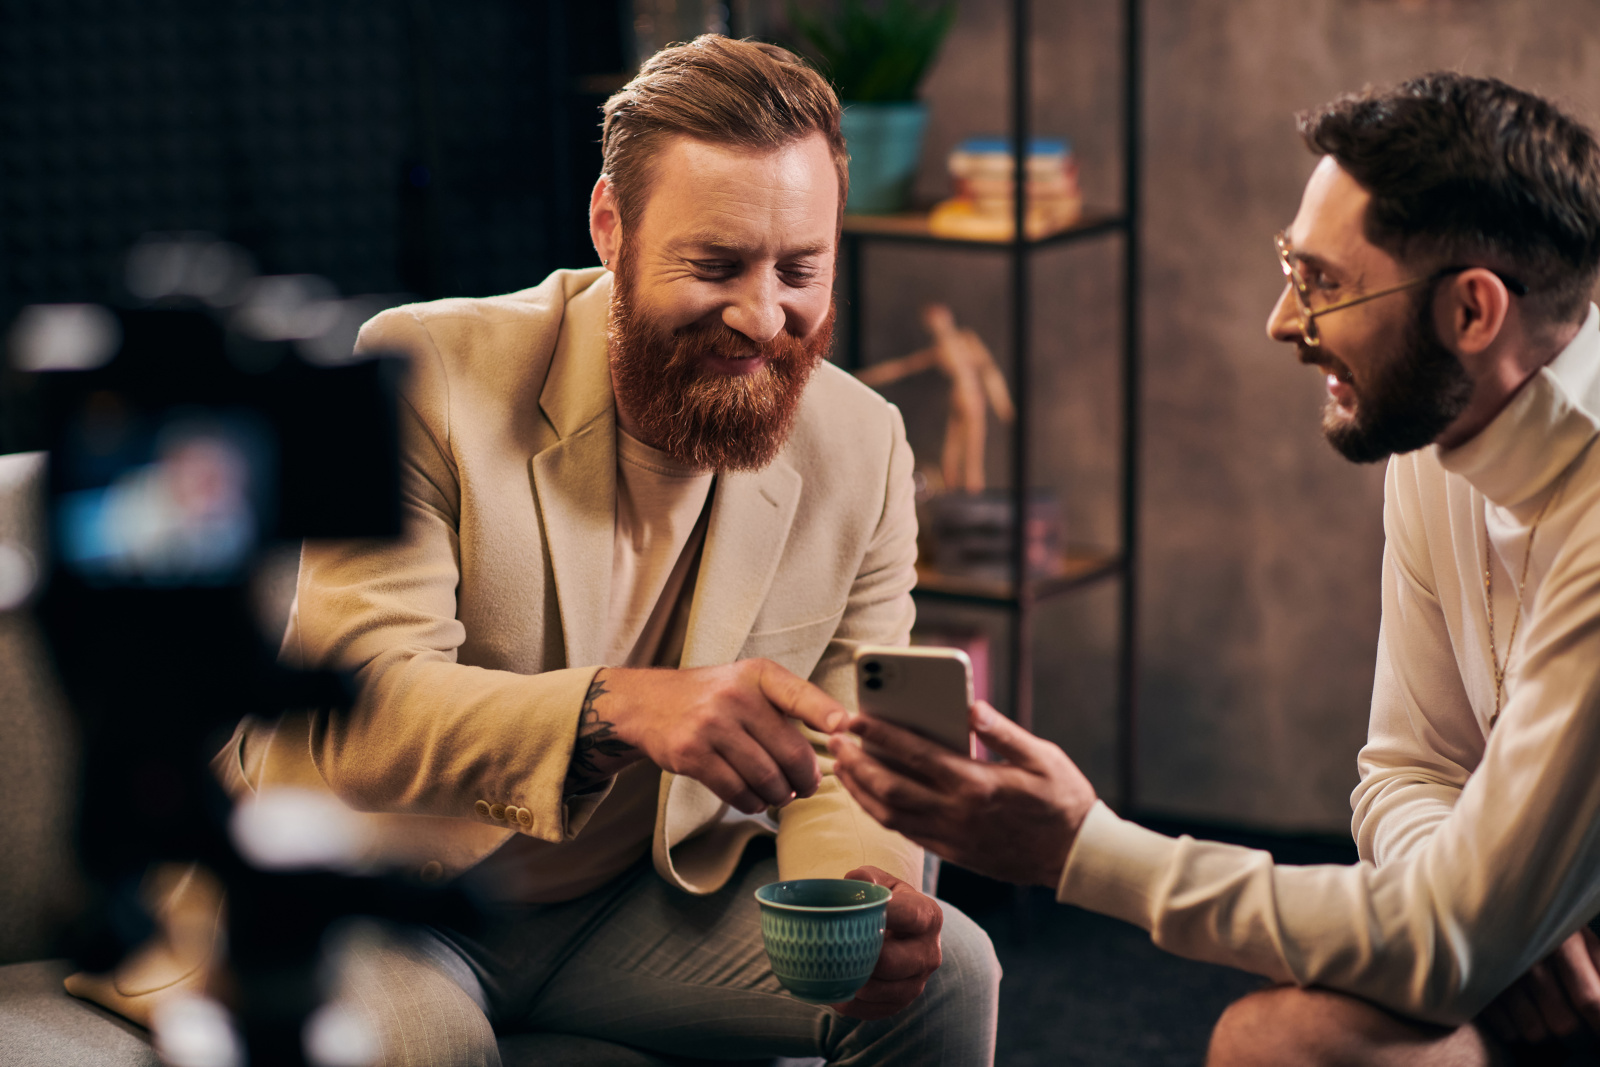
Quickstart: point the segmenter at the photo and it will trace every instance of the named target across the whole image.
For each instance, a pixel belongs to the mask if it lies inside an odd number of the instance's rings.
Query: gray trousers
[[[747,859],[722,892],[697,898],[666,885],[646,860],[596,892],[569,903],[501,909],[480,940],[437,929],[406,945],[365,942],[348,956],[341,1002],[381,1038],[383,1067],[499,1066],[496,1034],[539,1032],[584,1035],[689,1060],[748,1060],[766,1057],[822,1057],[831,1064],[984,1067],[993,1063],[1000,968],[987,935],[960,911],[943,903],[942,964],[917,1002],[888,1019],[865,1023],[789,997],[772,976],[762,944],[754,888],[778,878],[771,856]]]

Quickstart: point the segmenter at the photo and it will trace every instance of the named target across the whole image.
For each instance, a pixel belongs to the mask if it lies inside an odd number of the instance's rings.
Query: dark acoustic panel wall
[[[582,211],[588,189],[575,180],[577,160],[593,153],[595,126],[573,107],[576,78],[622,67],[620,4],[600,4],[575,21],[560,0],[393,0],[381,3],[345,0],[0,0],[0,317],[28,302],[114,298],[120,254],[140,233],[205,229],[249,247],[265,271],[323,273],[346,292],[407,292],[428,296],[506,291],[533,283],[555,266],[588,263]]]

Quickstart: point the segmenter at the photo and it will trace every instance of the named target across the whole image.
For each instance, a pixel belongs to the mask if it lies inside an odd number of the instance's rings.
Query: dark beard
[[[1373,463],[1432,444],[1470,402],[1474,384],[1456,356],[1440,341],[1431,311],[1433,287],[1429,287],[1416,301],[1401,338],[1398,355],[1377,372],[1365,390],[1358,393],[1354,419],[1338,420],[1336,404],[1330,399],[1324,413],[1323,429],[1328,440],[1345,458],[1358,463]]]
[[[610,365],[617,406],[631,417],[642,440],[683,464],[698,469],[722,472],[759,470],[772,461],[788,439],[806,385],[831,343],[834,309],[809,339],[799,339],[785,332],[760,345],[718,321],[699,323],[675,331],[663,328],[636,309],[628,255],[618,263],[607,330]],[[726,375],[705,370],[705,356],[739,357],[753,353],[766,357],[765,367],[749,375]]]

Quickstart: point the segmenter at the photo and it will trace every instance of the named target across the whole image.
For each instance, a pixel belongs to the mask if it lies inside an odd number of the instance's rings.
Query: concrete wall
[[[1568,0],[1145,0],[1144,464],[1141,626],[1141,807],[1159,812],[1285,828],[1343,831],[1366,717],[1379,615],[1382,468],[1350,466],[1317,433],[1321,379],[1263,335],[1264,319],[1281,286],[1269,239],[1295,212],[1301,187],[1315,162],[1297,141],[1291,114],[1341,92],[1442,67],[1494,75],[1554,97],[1591,124],[1600,108],[1600,8]],[[1116,536],[1116,302],[1120,249],[1110,240],[1048,253],[1038,259],[1036,332],[1038,440],[1043,479],[1066,494],[1072,536],[1103,541]],[[1034,0],[1037,129],[1075,140],[1090,202],[1116,204],[1119,187],[1118,4]],[[1040,623],[1039,730],[1066,746],[1104,787],[1112,782],[1110,640],[1116,602],[1108,590],[1049,608]],[[975,253],[884,250],[868,257],[867,356],[879,360],[920,346],[915,310],[924,299],[943,299],[1000,353],[1007,348],[1004,263]],[[943,153],[965,134],[1005,129],[1006,3],[962,0],[958,24],[924,90],[934,112],[918,193],[944,195]],[[890,392],[905,409],[919,453],[935,457],[942,410],[938,389],[916,382]],[[1003,450],[991,458],[997,483],[1006,471]]]

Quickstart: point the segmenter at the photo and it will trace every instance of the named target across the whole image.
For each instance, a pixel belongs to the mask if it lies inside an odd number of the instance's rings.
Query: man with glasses
[[[1600,447],[1600,311],[1589,301],[1600,266],[1600,149],[1592,134],[1544,100],[1493,80],[1434,73],[1389,90],[1344,97],[1299,117],[1306,144],[1322,157],[1276,250],[1288,280],[1267,329],[1326,375],[1325,435],[1354,462],[1387,461],[1382,621],[1368,743],[1361,752],[1352,826],[1363,862],[1353,867],[1277,867],[1264,852],[1155,834],[1113,815],[1064,753],[978,705],[973,727],[1001,763],[969,761],[880,722],[854,717],[849,728],[893,759],[872,759],[842,734],[831,739],[839,778],[873,816],[948,859],[998,877],[1055,886],[1059,899],[1146,926],[1158,945],[1183,955],[1251,970],[1283,983],[1231,1006],[1212,1037],[1213,1064],[1595,1062],[1600,1020],[1600,943],[1585,925],[1600,912]]]

